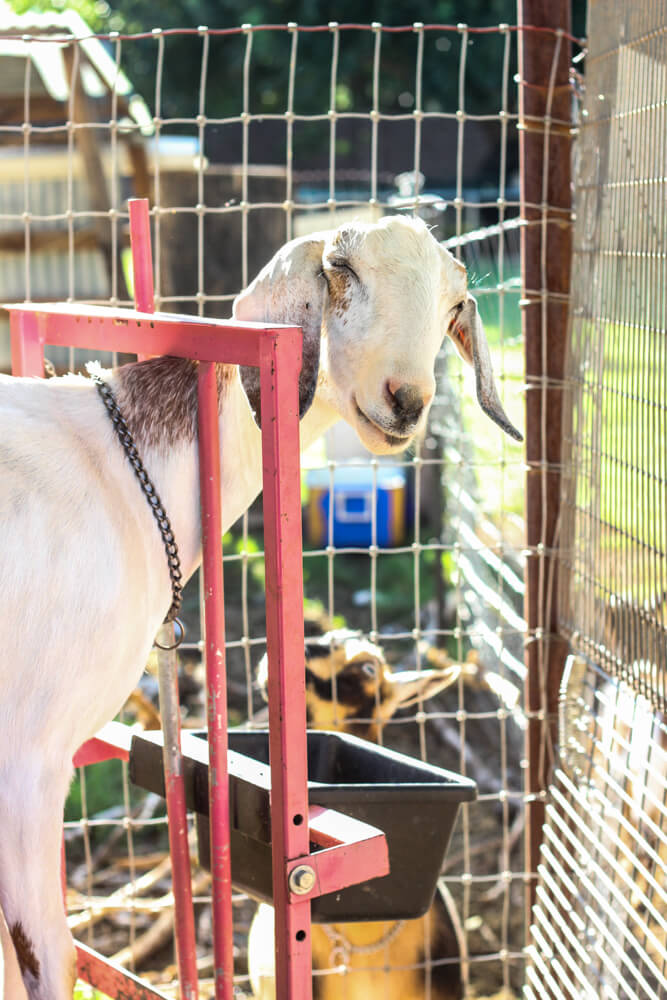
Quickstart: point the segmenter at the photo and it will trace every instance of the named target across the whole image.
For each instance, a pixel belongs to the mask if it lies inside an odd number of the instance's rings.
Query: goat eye
[[[341,271],[345,271],[352,275],[356,279],[358,280],[358,276],[354,270],[346,260],[342,259],[332,259],[329,263],[332,268]]]
[[[375,665],[371,662],[367,662],[362,665],[362,670],[365,675],[374,678],[376,675],[376,670]]]
[[[465,299],[455,305],[452,309],[450,313],[450,317],[448,325],[448,331],[452,332],[451,331],[458,317],[462,311],[465,304]]]

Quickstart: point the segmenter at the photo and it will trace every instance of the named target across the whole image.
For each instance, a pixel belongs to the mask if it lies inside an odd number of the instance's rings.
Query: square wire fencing
[[[2,298],[67,299],[129,304],[126,197],[151,195],[157,308],[229,316],[233,298],[285,240],[356,219],[371,221],[399,211],[420,215],[468,268],[488,337],[503,404],[516,424],[522,426],[524,367],[521,339],[520,216],[516,27],[339,25],[150,31],[138,36],[94,39],[71,11],[44,22],[29,14],[2,22],[0,59],[11,61],[12,110],[0,125],[0,241]],[[523,615],[525,559],[523,520],[523,452],[477,410],[471,376],[444,350],[427,433],[416,450],[389,463],[400,479],[405,518],[388,540],[380,511],[384,466],[338,430],[303,461],[325,479],[304,475],[306,610],[312,633],[335,626],[357,629],[379,644],[395,670],[468,661],[456,687],[386,722],[381,740],[475,779],[479,801],[464,806],[442,874],[458,953],[438,954],[426,939],[406,961],[424,980],[424,996],[436,997],[437,969],[458,962],[465,996],[516,995],[524,979],[525,913],[534,877],[524,862],[526,712],[524,646],[531,640]],[[111,762],[82,770],[73,788],[66,821],[70,923],[74,933],[176,995],[172,951],[173,905],[163,803],[131,786],[124,765]],[[237,725],[256,719],[263,709],[254,674],[265,647],[260,503],[224,538],[230,717]],[[198,583],[194,579],[185,594],[188,641],[182,648],[181,694],[188,726],[204,720]],[[363,477],[369,536],[363,543],[334,543],[335,490],[350,468]],[[194,871],[202,996],[209,995],[213,979],[208,872]],[[236,942],[238,993],[248,996],[247,931],[255,904],[238,897]],[[391,933],[368,958],[381,996],[406,959],[392,952]],[[156,726],[155,681],[150,671],[126,707],[126,719]],[[355,982],[333,951],[319,975]],[[553,31],[538,32],[549,67],[561,56]],[[56,370],[81,369],[84,357],[50,353]],[[211,82],[222,65],[229,67],[223,95]],[[190,82],[176,93],[166,77],[183,78],[187,65]],[[492,98],[476,84],[481,74],[495,81]],[[309,530],[312,509],[319,509],[324,531]]]
[[[665,354],[667,269],[665,147],[667,140],[667,9],[664,3],[629,4],[594,0],[589,4],[585,88],[576,163],[571,339],[565,377],[564,469],[560,526],[559,592],[560,626],[572,650],[561,690],[559,759],[549,792],[526,989],[527,997],[656,998],[667,996],[667,759],[666,584]]]

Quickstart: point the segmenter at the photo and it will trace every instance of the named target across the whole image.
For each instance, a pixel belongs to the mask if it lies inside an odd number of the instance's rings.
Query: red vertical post
[[[198,974],[196,960],[196,948],[186,801],[180,734],[180,709],[175,650],[158,649],[158,667],[159,693],[163,735],[163,759],[168,822],[169,847],[172,866],[172,878],[175,917],[174,926],[180,989],[183,1000],[198,1000]],[[173,642],[174,628],[172,622],[158,630],[159,641],[166,645]]]
[[[305,699],[302,556],[298,400],[298,375],[301,365],[301,338],[284,332],[263,343],[260,368],[261,388],[263,483],[266,565],[266,596],[271,784],[271,819],[273,854],[273,893],[275,910],[276,996],[284,1000],[311,1000],[312,978],[310,930],[310,901],[290,900],[286,871],[287,861],[308,854],[307,752]]]
[[[154,312],[154,293],[149,210],[148,199],[129,199],[128,204],[130,223],[130,235],[132,258],[134,299],[137,310],[145,312]]]
[[[198,413],[200,492],[203,556],[202,568],[204,597],[209,761],[209,793],[215,992],[216,1000],[233,1000],[233,923],[232,918],[229,795],[227,760],[227,705],[223,584],[220,464],[216,364],[202,361],[199,366],[198,387]]]
[[[12,311],[10,315],[10,326],[12,373],[17,376],[35,376],[44,377],[44,343],[40,335],[37,314],[32,312]]]
[[[186,800],[180,740],[181,729],[176,650],[158,648],[159,689],[164,741],[165,793],[166,797],[174,898],[176,951],[181,991],[184,1000],[196,1000],[198,993],[198,975],[196,963],[196,942],[192,893]],[[149,208],[148,199],[131,199],[128,204],[130,218],[134,295],[137,310],[150,313],[154,312],[154,301]],[[169,647],[173,644],[174,632],[173,623],[164,623],[159,633],[161,645]],[[146,355],[139,355],[140,360]]]
[[[130,238],[132,258],[134,304],[139,311],[154,313],[154,290],[150,226],[149,203],[147,198],[128,199],[128,206],[130,222]],[[139,352],[137,356],[139,361],[147,359],[151,356]]]

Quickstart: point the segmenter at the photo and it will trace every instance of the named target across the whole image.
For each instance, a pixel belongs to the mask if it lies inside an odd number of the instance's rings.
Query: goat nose
[[[397,380],[390,379],[387,383],[387,389],[397,415],[414,420],[418,418],[425,406],[430,400],[430,395],[426,399],[422,389],[418,385],[409,383],[402,383]]]

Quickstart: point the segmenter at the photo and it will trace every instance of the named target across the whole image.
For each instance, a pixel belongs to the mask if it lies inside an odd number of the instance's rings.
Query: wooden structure
[[[118,257],[127,237],[118,228],[116,214],[127,194],[150,196],[150,178],[145,139],[153,134],[153,121],[145,102],[135,92],[120,66],[120,48],[112,55],[75,11],[16,14],[0,0],[0,147],[23,146],[25,167],[21,222],[0,230],[0,253],[28,255],[42,252],[101,251],[112,296],[124,293]],[[68,213],[68,228],[39,225],[39,207],[32,204],[30,180],[35,156],[48,151],[57,154],[59,148],[68,155],[61,179],[65,187],[62,211]],[[132,191],[120,191],[114,162],[120,154],[128,158]],[[77,194],[73,189],[80,178],[85,190]]]

